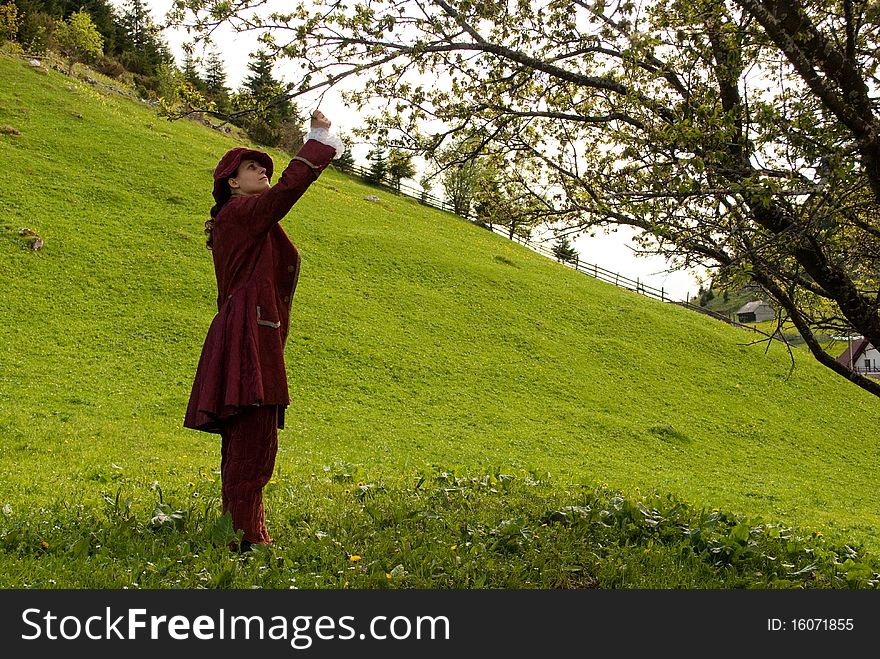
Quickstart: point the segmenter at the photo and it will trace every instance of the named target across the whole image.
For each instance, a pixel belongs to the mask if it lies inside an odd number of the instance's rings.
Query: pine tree
[[[258,113],[269,125],[277,128],[282,120],[295,114],[295,109],[289,99],[281,99],[284,90],[282,82],[274,77],[272,71],[274,64],[272,57],[264,51],[260,50],[252,56],[247,68],[250,73],[242,82],[243,89],[251,98],[258,109]]]
[[[345,145],[345,150],[342,155],[332,161],[333,167],[342,171],[348,171],[352,170],[355,164],[353,155],[351,151],[351,140],[347,135],[340,134],[339,136]]]
[[[147,46],[147,36],[152,23],[149,11],[142,0],[127,0],[120,22],[123,31],[122,46],[126,52],[143,53]]]
[[[412,155],[396,149],[392,149],[389,154],[387,165],[387,172],[393,186],[399,193],[402,179],[412,177],[417,173],[412,161]]]
[[[552,252],[560,262],[566,262],[575,260],[578,256],[578,254],[566,235],[560,235],[557,239],[552,248]]]
[[[132,71],[141,75],[154,76],[161,63],[173,64],[173,57],[167,44],[160,38],[158,28],[154,23],[148,7],[143,0],[128,0],[119,20],[120,29],[117,40],[118,55],[123,64]]]
[[[369,152],[367,157],[370,164],[369,171],[366,177],[367,181],[374,184],[380,184],[385,180],[387,172],[387,161],[384,152],[381,148],[377,147]]]
[[[214,101],[219,112],[228,112],[231,105],[229,95],[230,89],[226,86],[227,76],[224,63],[219,53],[216,49],[212,49],[205,64],[204,89],[209,99]]]
[[[204,90],[205,84],[199,74],[191,48],[185,47],[182,71],[182,76],[184,81],[190,84],[195,88],[200,90]]]
[[[275,78],[272,71],[274,63],[272,57],[264,51],[260,50],[252,54],[247,68],[250,73],[243,81],[240,91],[236,96],[234,105],[243,110],[251,110],[250,114],[246,115],[238,122],[256,142],[269,146],[277,146],[284,141],[286,136],[296,142],[296,136],[286,129],[285,120],[296,116],[296,108],[290,100],[284,97],[283,83]]]

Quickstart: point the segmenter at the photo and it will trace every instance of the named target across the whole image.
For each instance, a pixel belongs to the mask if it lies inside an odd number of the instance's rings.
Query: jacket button
[[[293,265],[289,265],[287,269],[289,273],[290,272],[293,272],[295,268],[294,267]]]
[[[284,298],[284,302],[286,303],[289,302],[289,296],[285,296]]]

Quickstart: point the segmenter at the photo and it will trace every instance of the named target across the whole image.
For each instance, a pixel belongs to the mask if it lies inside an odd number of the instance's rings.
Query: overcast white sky
[[[609,236],[599,235],[593,238],[584,235],[571,240],[580,255],[580,260],[621,274],[631,279],[638,279],[651,286],[664,289],[674,299],[684,300],[698,291],[697,273],[670,272],[665,260],[658,257],[638,257],[633,254],[632,230],[622,229]],[[215,32],[214,40],[225,62],[228,86],[236,89],[246,75],[250,54],[257,49],[257,33],[238,34],[227,28]],[[338,91],[333,89],[326,92],[319,108],[332,122],[333,129],[350,134],[361,122],[361,114],[354,108],[349,108],[341,101]],[[182,45],[189,40],[184,30],[166,30],[164,36],[178,61],[182,64],[183,54]],[[173,0],[145,0],[157,24],[163,22],[165,14],[171,6]],[[291,64],[282,63],[275,67],[276,77],[289,82],[297,78]],[[366,164],[367,151],[372,147],[368,144],[357,144],[351,149],[356,162]],[[318,93],[311,97],[301,97],[298,101],[299,107],[308,112],[316,108]],[[110,0],[116,7],[123,7],[125,0]],[[285,74],[285,66],[291,67],[289,76]],[[356,80],[348,84],[357,84]]]

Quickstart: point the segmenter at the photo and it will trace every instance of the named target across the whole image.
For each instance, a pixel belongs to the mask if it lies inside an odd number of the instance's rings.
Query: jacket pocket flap
[[[257,324],[269,327],[276,329],[280,328],[281,324],[280,321],[276,322],[264,319],[261,319],[261,308],[259,305],[256,307],[257,317]]]

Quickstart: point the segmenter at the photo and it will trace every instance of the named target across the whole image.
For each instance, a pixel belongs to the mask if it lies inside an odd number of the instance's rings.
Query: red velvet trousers
[[[221,453],[221,479],[223,512],[230,512],[234,530],[244,530],[243,539],[254,544],[264,544],[273,541],[267,532],[263,499],[263,488],[269,481],[273,473],[278,446],[278,405],[249,407],[225,420],[219,429],[222,438]]]

